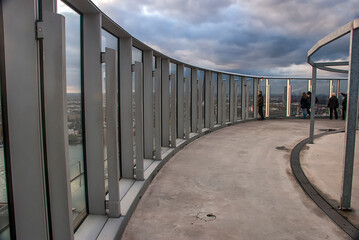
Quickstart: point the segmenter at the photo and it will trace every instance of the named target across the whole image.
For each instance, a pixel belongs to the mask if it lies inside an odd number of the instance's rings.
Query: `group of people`
[[[303,119],[306,119],[307,115],[310,116],[311,112],[311,93],[309,90],[307,93],[303,92],[302,95],[300,103],[301,109],[302,109]],[[339,108],[339,103],[338,98],[337,98],[335,93],[332,93],[332,95],[329,100],[328,103],[327,107],[329,108],[330,112],[330,119],[333,119],[333,112],[334,114],[335,119],[338,119],[338,113],[337,109]],[[264,99],[262,93],[262,91],[259,91],[258,94],[257,102],[258,112],[260,116],[259,120],[263,120],[265,119],[263,113]],[[343,96],[342,105],[342,117],[343,121],[345,119],[347,103],[347,94],[343,93],[339,93]],[[318,103],[318,98],[315,98],[315,103]]]
[[[301,104],[302,111],[303,117],[301,118],[305,119],[307,114],[310,116],[311,100],[311,93],[310,90],[308,93],[302,92]],[[338,120],[338,113],[337,109],[339,108],[339,103],[338,98],[337,98],[335,93],[332,93],[332,95],[329,100],[328,103],[327,107],[329,108],[330,114],[329,118],[333,120],[333,113],[336,120],[337,118]],[[339,93],[343,96],[342,107],[342,117],[343,121],[345,119],[347,102],[347,94],[343,93]],[[316,103],[318,102],[317,97],[315,101]]]

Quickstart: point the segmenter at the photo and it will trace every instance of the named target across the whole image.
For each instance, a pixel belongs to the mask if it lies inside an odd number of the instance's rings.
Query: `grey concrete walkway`
[[[140,202],[125,231],[122,239],[146,240],[151,239],[246,239],[349,239],[347,235],[330,220],[307,196],[302,190],[292,175],[289,163],[290,150],[301,140],[308,136],[309,128],[309,120],[267,120],[250,122],[233,126],[214,132],[199,139],[186,147],[172,158],[163,168],[153,181]],[[315,129],[340,128],[344,126],[344,122],[339,120],[317,120]]]
[[[340,205],[344,164],[344,141],[345,133],[339,133],[337,134],[327,135],[317,139],[314,145],[308,145],[302,150],[300,159],[301,161],[302,168],[310,182],[325,196],[332,206],[336,207]],[[359,133],[357,133],[356,151],[355,155],[353,184],[352,195],[352,212],[345,212],[341,211],[341,214],[348,218],[350,222],[359,228],[359,141]]]

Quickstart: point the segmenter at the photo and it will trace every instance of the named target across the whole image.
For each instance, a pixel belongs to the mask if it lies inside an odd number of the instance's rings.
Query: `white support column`
[[[246,79],[245,77],[241,77],[241,94],[242,102],[241,100],[242,108],[242,120],[246,120],[247,119],[246,112],[247,111],[246,108]]]
[[[215,119],[214,110],[214,82],[215,81],[211,80],[210,85],[211,89],[210,87],[210,100],[211,98],[210,103],[210,128],[213,129],[214,127],[214,117]],[[213,79],[213,75],[211,73],[211,75]]]
[[[254,78],[253,81],[253,87],[254,85],[253,93],[254,91],[253,96],[253,115],[254,119],[256,119],[258,115],[258,108],[257,104],[258,94],[258,78]]]
[[[266,109],[265,113],[265,117],[267,117],[267,119],[270,115],[270,96],[271,92],[270,90],[269,79],[266,79],[266,104],[265,109]]]
[[[9,151],[11,158],[11,167],[14,213],[15,213],[16,235],[17,239],[48,239],[47,209],[44,186],[44,163],[42,135],[41,106],[38,72],[37,53],[37,44],[34,24],[36,20],[35,14],[37,10],[35,1],[10,0],[12,1],[2,1],[4,37],[3,47],[6,58],[5,73],[1,73],[5,78],[6,83],[9,143]],[[59,70],[63,71],[66,63],[60,62]],[[60,112],[59,119],[63,113],[63,109],[59,109]],[[64,41],[63,36],[59,36],[59,40]],[[64,49],[59,48],[60,51]]]
[[[144,180],[144,163],[143,140],[143,85],[142,62],[135,62],[134,66],[135,78],[135,109],[136,107],[135,116],[135,128],[136,134],[135,138],[136,142],[136,172],[135,170],[136,180],[140,181]]]
[[[153,94],[153,50],[144,51],[144,62],[143,69],[144,67],[143,75],[144,73],[143,80],[143,106],[144,122],[143,120],[144,126],[143,128],[144,132],[144,158],[149,159],[153,159],[153,145],[154,147],[153,138]]]
[[[345,140],[345,148],[343,180],[341,200],[341,209],[350,209],[351,207],[352,184],[353,176],[353,171],[355,155],[356,136],[356,132],[358,118],[359,76],[359,28],[351,30],[350,51],[349,61],[348,88],[348,99],[346,123]]]
[[[162,97],[161,90],[161,58],[157,57],[157,63],[156,69],[154,75],[155,73],[155,160],[161,160],[161,151],[162,147],[161,140],[162,139],[161,132],[161,121],[162,117],[161,112],[161,95]]]
[[[119,71],[120,79],[120,85],[119,89],[120,93],[120,118],[121,140],[121,171],[122,178],[126,178],[130,179],[134,178],[133,157],[133,135],[132,102],[132,73],[131,69],[132,59],[132,38],[120,38],[120,67]]]
[[[329,99],[331,97],[333,92],[334,92],[333,80],[329,80]]]
[[[218,125],[221,125],[222,123],[223,102],[222,87],[223,74],[221,73],[217,73],[217,91],[218,97],[217,95],[218,103]]]
[[[222,125],[225,125],[227,121],[226,116],[226,84],[223,80],[222,83]]]
[[[48,9],[43,9],[44,32],[43,45],[43,68],[44,78],[43,85],[44,93],[43,97],[45,102],[44,109],[46,141],[48,180],[50,198],[48,200],[50,203],[52,234],[53,239],[73,239],[73,222],[72,217],[70,176],[69,172],[68,139],[67,114],[66,78],[65,61],[65,26],[64,17],[52,12],[52,8]]]
[[[88,206],[90,214],[105,214],[105,185],[104,166],[103,117],[102,95],[101,70],[101,61],[100,57],[101,51],[101,14],[83,14],[83,27],[84,41],[83,45],[84,57],[84,67],[83,71],[84,79],[84,100],[85,128],[86,158]]]
[[[202,116],[203,100],[203,84],[201,84],[201,80],[199,78],[198,83],[198,122],[197,120],[198,128],[198,132],[201,133],[202,133],[202,126],[203,120]]]
[[[230,75],[229,82],[229,87],[230,85],[229,92],[230,90],[229,97],[229,105],[230,117],[229,121],[233,123],[234,121],[234,107],[233,109],[234,103],[234,76],[232,75]]]
[[[234,84],[234,97],[235,95],[234,100],[234,122],[237,122],[238,120],[238,116],[237,118],[238,112],[237,114],[238,108],[238,85],[236,84]]]
[[[177,123],[178,130],[177,128],[177,134],[178,138],[183,139],[184,137],[184,65],[182,64],[178,64],[177,67],[177,79],[178,83],[177,92],[178,99],[177,104],[177,112],[178,116],[177,121],[173,123],[175,124]],[[176,111],[172,114],[176,115]],[[173,94],[176,95],[176,93]]]
[[[108,174],[108,182],[109,202],[108,200],[109,216],[112,217],[118,217],[121,215],[120,206],[120,186],[119,182],[120,176],[119,156],[118,131],[118,109],[117,105],[118,101],[117,93],[118,85],[118,80],[117,76],[116,71],[117,62],[116,51],[112,49],[106,48],[105,56],[106,68],[106,120],[107,132],[106,136],[107,146]]]
[[[311,106],[310,123],[310,139],[309,143],[311,144],[315,143],[313,142],[314,138],[314,128],[315,110],[315,101],[316,93],[317,69],[316,67],[313,67],[312,72],[312,81],[311,90],[312,88],[311,95]]]
[[[192,68],[191,70],[192,88],[192,120],[191,118],[192,124],[192,132],[197,132],[198,127],[197,122],[197,114],[198,98],[197,94],[198,88],[198,81],[197,70],[196,68]]]
[[[205,111],[205,122],[204,126],[205,128],[209,128],[210,126],[210,89],[210,83],[212,79],[212,75],[210,71],[206,70],[208,71],[205,71],[205,78],[204,83],[205,87],[204,92],[205,90],[205,99],[204,103]]]
[[[185,78],[185,85],[186,89],[185,104],[186,113],[185,120],[185,137],[188,141],[189,137],[190,123],[190,83],[189,78]]]
[[[169,87],[169,63],[170,63],[168,58],[164,59],[162,59],[161,74],[162,95],[161,101],[162,119],[161,124],[162,124],[161,128],[162,134],[162,146],[164,147],[168,147],[170,146],[169,141],[169,114],[170,108],[169,104],[170,100]],[[174,124],[176,123],[171,123]]]
[[[309,90],[306,90],[311,92],[312,90],[311,80],[309,78],[308,83],[308,88],[307,89]]]
[[[176,78],[175,74],[171,74],[170,76],[171,88],[171,99],[170,97],[171,105],[171,110],[170,108],[171,114],[171,143],[170,141],[171,148],[175,148],[176,146],[177,133],[176,118],[177,120],[176,115],[177,111],[176,110],[176,87]],[[182,101],[183,102],[183,98]],[[182,104],[183,107],[183,103]]]
[[[287,79],[287,91],[286,106],[286,117],[290,117],[291,115],[291,90],[290,79]]]

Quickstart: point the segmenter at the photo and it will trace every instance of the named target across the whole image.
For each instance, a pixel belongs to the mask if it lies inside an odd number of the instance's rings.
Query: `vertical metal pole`
[[[205,94],[205,99],[204,103],[205,111],[205,122],[204,126],[205,128],[209,128],[210,126],[210,90],[210,83],[212,79],[212,76],[210,71],[205,71],[205,81],[204,79],[205,86],[205,90],[204,88]]]
[[[176,78],[175,74],[171,74],[173,75],[170,75],[171,89],[171,99],[170,97],[171,105],[171,110],[170,108],[171,114],[171,147],[174,148],[176,147],[177,134],[176,127],[176,86]],[[182,121],[183,123],[183,119],[182,117]],[[183,91],[183,86],[182,89]],[[183,84],[183,81],[182,82]],[[182,105],[183,107],[183,104]]]
[[[266,79],[266,101],[265,112],[265,116],[268,118],[270,115],[270,96],[271,92],[270,90],[269,79]]]
[[[143,92],[142,63],[140,62],[135,62],[134,71],[135,69],[135,109],[136,107],[135,115],[136,145],[136,172],[135,172],[137,181],[138,180],[144,180],[144,164],[143,141]]]
[[[190,82],[188,77],[186,78],[185,79],[185,85],[186,89],[185,102],[186,115],[185,118],[185,137],[188,141],[189,137],[190,129]]]
[[[246,79],[245,77],[241,77],[241,94],[242,102],[241,100],[242,108],[242,120],[246,120]]]
[[[222,125],[225,125],[227,121],[226,116],[226,83],[222,81]]]
[[[203,100],[203,92],[202,94],[203,88],[203,83],[202,85],[200,78],[198,81],[198,122],[197,120],[198,126],[198,132],[201,133],[202,133],[202,126],[203,120],[202,116]]]
[[[196,68],[192,68],[191,72],[192,86],[192,125],[192,132],[197,132],[197,114],[198,98],[197,94],[198,88],[198,81],[197,70]]]
[[[161,160],[161,152],[162,148],[161,139],[162,139],[161,134],[161,121],[162,117],[161,112],[161,65],[161,58],[157,56],[157,67],[155,71],[155,160]]]
[[[350,46],[349,69],[348,90],[349,89],[348,97],[347,114],[346,121],[345,144],[345,157],[344,159],[345,163],[343,177],[343,183],[341,201],[341,209],[350,209],[351,205],[352,182],[353,176],[353,172],[355,152],[356,132],[358,117],[358,101],[359,93],[358,95],[359,85],[359,28],[355,29],[352,29],[351,34]]]
[[[286,117],[290,117],[291,115],[291,90],[290,79],[287,79],[287,91],[286,96],[287,94],[286,103]]]
[[[105,186],[104,165],[103,161],[98,161],[98,159],[103,159],[104,144],[103,139],[103,117],[102,92],[101,75],[101,61],[100,57],[101,51],[101,14],[83,14],[83,26],[84,42],[83,46],[84,56],[84,111],[86,124],[85,125],[86,160],[88,205],[90,214],[105,214],[105,209],[104,205],[105,197]]]
[[[177,104],[177,110],[178,116],[177,121],[174,122],[175,125],[177,123],[178,130],[177,128],[177,134],[178,138],[183,139],[184,137],[184,65],[182,64],[178,64],[177,67],[177,79],[178,83],[177,92],[178,99]],[[172,94],[176,95],[176,92],[172,92]],[[172,112],[172,114],[176,115],[176,112]],[[176,78],[173,83],[176,84]],[[171,83],[172,85],[172,80]]]
[[[120,68],[119,72],[120,78],[120,85],[119,89],[121,98],[119,102],[120,102],[120,106],[121,112],[120,116],[121,120],[121,139],[124,141],[121,141],[121,174],[123,178],[127,178],[131,179],[134,177],[133,160],[133,135],[132,102],[132,73],[131,69],[132,57],[132,38],[120,38]]]
[[[109,202],[108,201],[109,215],[111,217],[119,217],[121,213],[120,208],[120,189],[119,180],[120,176],[118,141],[118,127],[117,129],[118,122],[117,101],[118,103],[117,94],[117,90],[118,88],[117,83],[116,68],[117,64],[116,55],[116,51],[112,49],[106,48],[105,58],[106,66],[106,120],[107,132],[106,136],[107,144],[108,175],[108,180]]]
[[[312,72],[312,81],[311,89],[312,87],[311,98],[311,106],[310,123],[310,139],[309,143],[311,144],[315,143],[313,142],[314,138],[314,128],[315,110],[315,106],[316,88],[317,68],[315,67],[313,67]]]
[[[162,130],[162,146],[167,147],[169,147],[169,113],[170,109],[169,104],[170,100],[169,91],[170,91],[169,86],[169,60],[167,57],[166,59],[162,59],[162,63],[161,72],[162,70],[161,78],[162,84],[161,82],[162,88],[162,96],[161,100],[162,108],[161,106],[162,114],[162,122],[161,120],[162,127],[161,132]],[[176,123],[171,123],[174,124]]]
[[[144,158],[149,159],[153,159],[153,118],[153,71],[153,50],[144,51],[143,80],[143,114],[144,118],[143,124],[144,124],[143,128],[144,132]]]
[[[258,115],[257,98],[258,100],[258,78],[254,78],[253,81],[253,89],[254,87],[253,92],[254,92],[253,97],[254,97],[253,102],[253,115],[254,119],[256,119]]]
[[[223,112],[222,103],[223,99],[222,94],[222,85],[223,75],[222,73],[218,73],[217,76],[217,92],[218,96],[217,97],[218,101],[217,105],[218,103],[218,125],[221,125],[222,123],[222,110]]]

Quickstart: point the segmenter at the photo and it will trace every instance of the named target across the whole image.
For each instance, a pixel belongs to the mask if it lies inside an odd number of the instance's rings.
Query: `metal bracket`
[[[106,53],[105,52],[101,52],[100,56],[101,60],[101,63],[105,63],[106,61]]]
[[[40,21],[36,21],[36,39],[43,39],[44,37],[44,33],[43,35],[44,29],[44,22]]]

